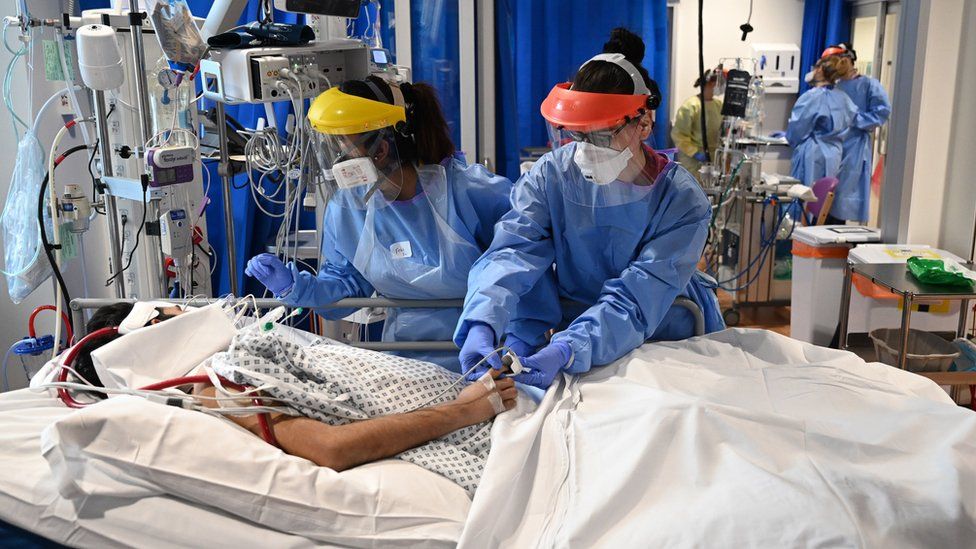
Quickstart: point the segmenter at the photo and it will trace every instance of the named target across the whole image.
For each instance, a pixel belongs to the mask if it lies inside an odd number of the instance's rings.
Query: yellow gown
[[[700,122],[701,104],[699,96],[695,95],[686,100],[677,112],[671,133],[672,139],[679,150],[676,159],[697,178],[701,163],[692,156],[702,150],[701,124]],[[716,98],[706,102],[706,126],[708,134],[708,145],[712,152],[719,145],[722,117],[721,113],[722,105],[721,99]]]

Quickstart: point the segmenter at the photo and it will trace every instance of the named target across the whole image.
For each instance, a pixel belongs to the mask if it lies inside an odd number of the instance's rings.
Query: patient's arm
[[[286,453],[307,459],[319,465],[339,471],[393,456],[462,428],[492,419],[496,414],[489,399],[490,393],[479,382],[465,388],[455,401],[407,413],[374,418],[339,426],[333,426],[310,418],[273,414],[271,418],[272,429],[279,444]],[[501,397],[506,410],[514,408],[517,394],[514,384],[510,379],[497,379],[495,390]],[[228,416],[235,422],[260,436],[260,427],[255,416]],[[199,393],[206,396],[214,396],[214,387],[208,387]],[[215,407],[213,401],[203,399],[206,406]]]

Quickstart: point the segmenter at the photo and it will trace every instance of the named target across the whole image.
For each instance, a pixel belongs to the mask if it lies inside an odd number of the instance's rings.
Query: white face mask
[[[602,147],[586,142],[577,142],[574,156],[574,160],[580,169],[584,178],[593,183],[600,185],[605,185],[615,181],[627,166],[633,155],[629,147],[621,151],[610,148]]]

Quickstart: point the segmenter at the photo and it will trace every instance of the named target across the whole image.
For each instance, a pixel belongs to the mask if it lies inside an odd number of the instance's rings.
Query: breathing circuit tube
[[[52,305],[43,305],[36,308],[29,317],[28,326],[28,333],[31,338],[36,338],[36,331],[34,323],[38,314],[46,310],[57,311],[56,307]],[[65,347],[70,346],[73,339],[73,332],[69,317],[66,313],[62,311],[60,320],[63,322],[66,330],[66,342]]]
[[[52,252],[53,248],[48,239],[46,231],[46,226],[44,222],[44,199],[50,176],[50,173],[46,173],[41,185],[38,200],[38,208],[37,217],[40,229],[40,234],[44,251],[47,258],[51,266],[62,294],[64,302],[70,304],[70,297],[61,272]],[[88,149],[88,145],[78,145],[69,149],[63,153],[55,160],[54,164],[55,168],[61,164],[68,156],[77,152]],[[70,327],[70,319],[68,324]]]

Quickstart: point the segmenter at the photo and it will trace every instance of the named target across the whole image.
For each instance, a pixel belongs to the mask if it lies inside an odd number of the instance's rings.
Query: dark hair
[[[700,76],[696,78],[694,85],[697,88],[702,86],[702,82],[708,83],[717,81],[718,73],[717,69],[707,69],[704,74],[704,79]]]
[[[122,302],[102,307],[96,310],[86,325],[86,333],[91,333],[103,328],[119,326],[133,309],[133,303]],[[92,341],[86,344],[75,358],[73,369],[86,380],[92,384],[100,387],[104,386],[96,373],[91,356],[93,351],[122,335],[114,335]]]
[[[402,160],[423,164],[438,164],[455,153],[455,146],[451,138],[449,129],[434,88],[424,83],[405,83],[400,85],[405,104],[407,123],[396,130],[396,143]],[[388,83],[380,78],[371,75],[366,81],[356,80],[343,83],[339,88],[345,93],[390,104],[394,103],[393,94]],[[376,90],[380,91],[380,96],[376,95]]]
[[[601,93],[626,94],[633,94],[635,90],[633,81],[629,74],[613,63],[605,61],[594,61],[585,65],[577,72],[573,82],[572,89],[577,91]],[[645,54],[645,46],[643,41],[639,36],[625,28],[619,27],[612,30],[609,39],[603,46],[603,53],[622,53],[626,59],[637,68],[651,94],[652,108],[656,108],[660,100],[660,93],[656,82],[650,78],[648,71],[641,64]]]

